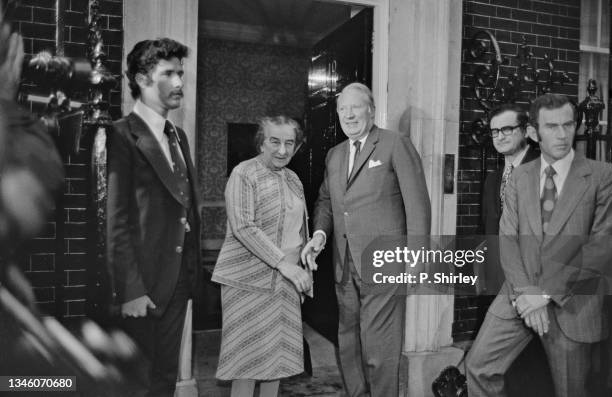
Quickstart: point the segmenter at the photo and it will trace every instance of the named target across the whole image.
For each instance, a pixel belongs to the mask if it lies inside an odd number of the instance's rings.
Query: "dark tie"
[[[500,190],[500,197],[501,211],[503,212],[505,197],[505,189],[509,180],[510,177],[513,170],[513,164],[509,164],[505,169],[503,174],[502,176],[502,180]]]
[[[188,174],[186,165],[180,153],[180,149],[174,128],[170,122],[166,121],[164,130],[164,134],[167,136],[172,163],[173,172],[177,179],[179,188],[180,189],[179,193],[184,199],[188,208],[190,199]]]
[[[350,181],[356,169],[357,161],[360,152],[361,142],[358,140],[353,143],[355,149],[353,157],[353,163],[351,171],[348,180]]]
[[[542,224],[543,232],[546,233],[556,202],[557,198],[557,194],[556,187],[554,182],[553,177],[556,173],[553,167],[549,165],[545,170],[546,177],[544,187],[543,193],[541,199],[541,206]]]

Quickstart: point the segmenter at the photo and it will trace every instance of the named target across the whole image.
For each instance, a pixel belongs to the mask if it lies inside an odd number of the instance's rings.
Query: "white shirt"
[[[349,158],[348,171],[347,178],[349,177],[352,171],[354,164],[354,156],[356,149],[353,143],[357,141],[357,140],[350,140],[349,138]],[[365,136],[358,140],[360,143],[361,141],[360,151],[363,150],[364,145],[369,133],[365,135]]]
[[[553,179],[557,192],[557,196],[560,196],[566,179],[570,169],[573,160],[575,156],[575,152],[572,148],[569,153],[565,157],[561,159],[556,161],[552,166],[556,173],[553,175]],[[545,170],[549,165],[541,155],[540,183],[540,197],[542,196],[544,189],[545,182],[546,178]]]
[[[158,142],[166,158],[171,169],[173,169],[172,159],[169,146],[168,138],[164,132],[166,121],[170,122],[176,134],[176,128],[171,121],[163,117],[156,112],[141,101],[137,100],[133,108],[133,112],[141,118],[149,128],[155,138]],[[178,151],[180,156],[184,159],[180,148]],[[178,141],[178,135],[176,135]]]

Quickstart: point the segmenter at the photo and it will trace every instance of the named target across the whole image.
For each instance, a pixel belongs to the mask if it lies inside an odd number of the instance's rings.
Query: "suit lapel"
[[[348,168],[348,157],[350,152],[348,148],[349,141],[347,139],[340,147],[340,155],[339,162],[340,160],[339,186],[341,192],[345,192],[347,188]]]
[[[526,172],[526,185],[519,183],[517,186],[519,192],[524,189],[527,194],[525,202],[527,213],[528,221],[535,234],[540,240],[543,234],[541,217],[540,196],[540,183],[539,178],[540,164],[540,159],[536,159],[532,167],[529,168]]]
[[[557,235],[570,217],[578,204],[583,197],[588,186],[585,176],[590,175],[590,169],[582,156],[576,154],[571,166],[568,174],[563,186],[563,189],[555,206],[548,228],[547,235]]]
[[[177,127],[176,126],[176,131],[180,138],[179,143],[183,157],[188,169],[190,185],[192,192],[193,199],[195,207],[199,209],[199,193],[196,189],[196,180],[197,176],[194,165],[191,159],[191,155],[189,149],[187,137],[183,130]],[[199,211],[195,211],[199,215]]]
[[[165,187],[178,202],[183,204],[183,200],[179,194],[179,188],[176,179],[158,142],[144,121],[138,115],[131,113],[128,117],[131,132],[138,136],[136,145],[147,159]]]
[[[348,181],[346,189],[349,189],[352,184],[357,177],[364,165],[371,155],[374,150],[379,137],[379,131],[377,127],[374,127],[367,138],[365,142],[364,147],[361,151],[356,163],[353,167],[353,171],[351,179]],[[348,161],[348,155],[347,157],[347,163]],[[348,174],[348,167],[347,172]]]
[[[184,132],[176,126],[177,133],[179,137],[178,143],[181,150],[182,155],[188,170],[190,180],[194,180],[196,177],[195,169],[193,164],[191,160],[189,148],[187,144],[187,138]]]
[[[495,179],[495,189],[493,193],[494,195],[494,212],[498,220],[501,216],[501,202],[500,195],[501,185],[503,174],[503,169],[501,170],[497,170],[494,175]]]

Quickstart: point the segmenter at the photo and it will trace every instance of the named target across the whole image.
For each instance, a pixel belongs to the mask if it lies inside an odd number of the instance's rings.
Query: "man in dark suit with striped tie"
[[[470,396],[506,396],[503,375],[515,359],[533,337],[538,336],[542,342],[551,371],[556,397],[589,396],[587,376],[591,370],[591,356],[594,345],[607,337],[608,319],[602,315],[603,296],[598,290],[611,260],[610,239],[612,235],[612,165],[589,160],[572,149],[576,125],[576,109],[566,96],[545,93],[533,102],[530,113],[532,128],[529,135],[540,143],[541,157],[514,170],[506,188],[504,209],[500,222],[500,258],[506,281],[491,307],[467,358],[467,377]]]
[[[199,213],[196,199],[195,174],[185,133],[167,119],[169,111],[180,106],[182,97],[183,77],[182,59],[187,56],[188,48],[172,39],[163,39],[139,41],[127,57],[127,76],[132,95],[137,100],[132,113],[115,123],[113,132],[109,135],[108,160],[108,259],[113,278],[114,298],[120,307],[124,328],[134,339],[151,362],[149,383],[143,391],[151,395],[173,396],[177,376],[179,351],[187,301],[194,292],[198,279],[199,251]]]

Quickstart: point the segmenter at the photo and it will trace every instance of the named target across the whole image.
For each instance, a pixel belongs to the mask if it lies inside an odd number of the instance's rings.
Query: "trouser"
[[[502,397],[507,396],[504,385],[504,375],[512,363],[536,334],[524,324],[522,318],[502,319],[488,312],[476,339],[469,352],[466,364],[469,397]],[[555,390],[556,397],[564,397],[591,396],[587,390],[587,375],[590,369],[590,364],[592,344],[576,342],[566,337],[561,330],[554,314],[549,308],[549,331],[541,339],[549,364]]]
[[[124,329],[134,340],[140,348],[142,352],[149,360],[147,383],[133,393],[137,396],[173,396],[177,379],[179,353],[186,308],[186,304],[190,296],[191,286],[187,268],[183,265],[173,294],[165,310],[161,316],[157,317],[149,315],[139,318],[127,318],[123,320]]]
[[[347,395],[352,397],[365,396],[380,397],[399,396],[399,368],[404,330],[405,296],[397,293],[398,288],[393,287],[374,293],[364,293],[361,280],[355,269],[350,253],[347,249],[343,282],[335,284],[339,307],[339,327],[338,336],[340,367],[344,385]]]

